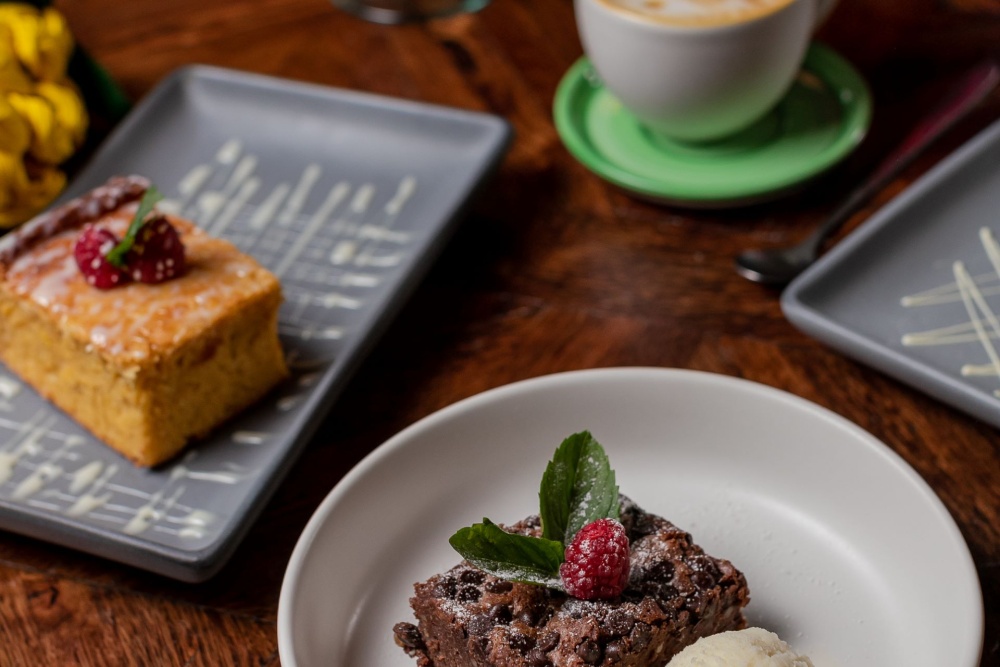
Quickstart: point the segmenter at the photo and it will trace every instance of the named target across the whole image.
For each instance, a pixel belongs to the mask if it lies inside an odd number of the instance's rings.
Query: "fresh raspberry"
[[[565,560],[560,567],[560,575],[566,592],[571,596],[586,600],[611,599],[619,596],[626,587],[629,577],[630,555],[628,537],[622,524],[615,520],[605,518],[593,522],[580,529],[565,550]]]
[[[97,288],[106,290],[123,284],[129,281],[129,276],[124,272],[110,263],[105,256],[120,240],[109,230],[87,224],[75,241],[73,251],[76,262],[87,283]]]
[[[164,217],[158,216],[147,220],[140,230],[131,249],[125,257],[126,269],[134,280],[145,283],[158,283],[175,278],[185,271],[186,265],[184,247],[176,230]]]

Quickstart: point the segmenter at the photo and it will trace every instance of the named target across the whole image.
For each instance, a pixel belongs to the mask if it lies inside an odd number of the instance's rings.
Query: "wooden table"
[[[1000,666],[1000,439],[998,431],[845,357],[796,331],[781,315],[776,293],[742,280],[732,271],[732,258],[739,249],[787,242],[804,234],[867,172],[956,73],[986,54],[1000,55],[1000,3],[995,0],[844,0],[820,34],[868,77],[876,102],[875,124],[863,148],[827,178],[799,195],[756,208],[716,213],[664,208],[635,201],[590,174],[563,149],[549,114],[557,81],[581,53],[570,0],[498,0],[479,14],[397,28],[364,23],[319,0],[131,0],[80,0],[59,2],[80,41],[136,99],[175,68],[198,62],[500,114],[512,122],[517,135],[507,159],[415,295],[356,375],[229,565],[207,584],[187,585],[12,534],[0,534],[0,665],[130,664],[277,665],[276,610],[282,574],[299,532],[326,493],[363,456],[398,430],[455,401],[509,382],[570,369],[638,365],[700,369],[754,380],[807,398],[857,423],[905,458],[937,492],[956,520],[975,558],[984,592],[988,624],[982,666]],[[1000,113],[1000,96],[993,95],[984,106],[856,218],[861,220]]]

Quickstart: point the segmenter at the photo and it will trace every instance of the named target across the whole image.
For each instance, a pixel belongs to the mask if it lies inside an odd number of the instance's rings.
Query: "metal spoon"
[[[925,149],[960,120],[992,91],[1000,80],[1000,66],[992,60],[987,60],[971,70],[941,104],[935,107],[892,153],[886,157],[875,172],[849,195],[845,201],[813,232],[798,244],[782,248],[746,250],[735,258],[735,268],[739,274],[752,281],[775,287],[783,287],[817,259],[827,238],[842,226],[863,205],[886,186]]]

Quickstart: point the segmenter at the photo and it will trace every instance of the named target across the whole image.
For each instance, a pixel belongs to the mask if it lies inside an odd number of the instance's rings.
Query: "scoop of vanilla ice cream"
[[[679,653],[670,661],[667,667],[815,667],[809,658],[794,651],[774,633],[760,628],[748,628],[744,630],[725,632],[702,638]]]

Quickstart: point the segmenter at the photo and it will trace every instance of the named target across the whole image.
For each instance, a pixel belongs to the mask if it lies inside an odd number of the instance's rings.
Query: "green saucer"
[[[742,205],[775,198],[809,181],[848,155],[861,141],[870,126],[872,107],[871,97],[864,79],[848,62],[827,47],[814,43],[808,50],[800,75],[782,101],[763,119],[737,135],[706,144],[689,144],[672,141],[648,131],[604,88],[589,61],[583,57],[570,68],[557,89],[554,106],[555,123],[563,141],[572,154],[590,170],[610,182],[644,198],[679,205],[708,208]]]

